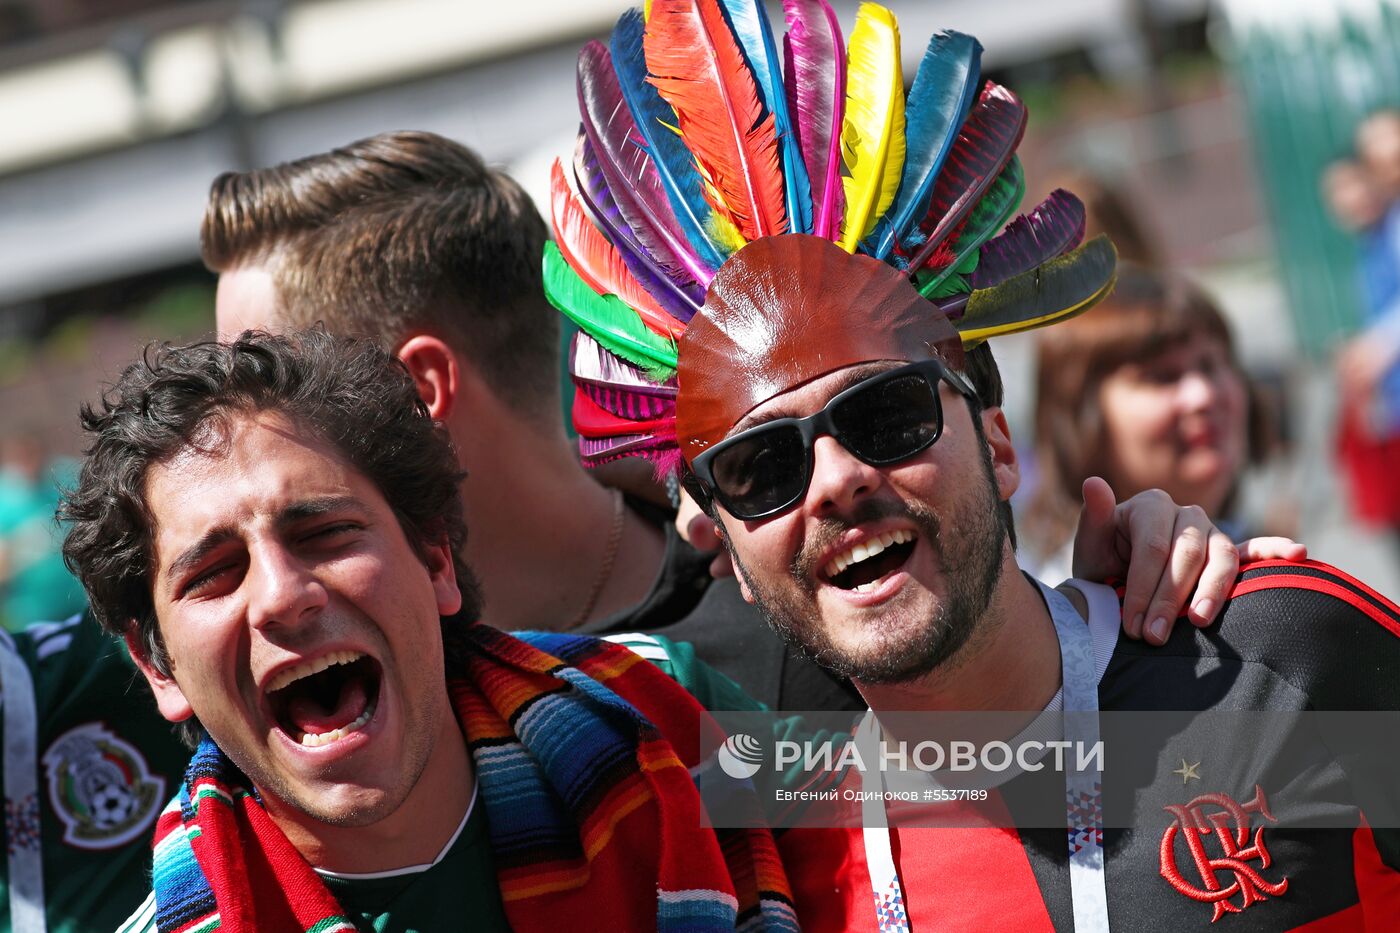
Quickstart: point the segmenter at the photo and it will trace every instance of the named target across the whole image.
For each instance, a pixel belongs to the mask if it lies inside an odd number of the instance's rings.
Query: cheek
[[[1164,393],[1153,391],[1149,388],[1106,383],[1100,394],[1100,405],[1110,455],[1122,462],[1132,461],[1154,443],[1169,438],[1172,430],[1173,416],[1169,400]]]
[[[1112,391],[1106,390],[1101,396],[1103,419],[1103,450],[1091,460],[1121,498],[1143,489],[1167,485],[1175,467],[1177,453],[1175,443],[1176,419],[1169,399],[1142,386],[1131,386]]]
[[[1247,433],[1249,404],[1248,393],[1243,379],[1239,375],[1223,380],[1221,387],[1222,404],[1225,409],[1229,427],[1242,437]]]
[[[940,480],[940,471],[933,461],[935,455],[931,449],[912,460],[885,469],[886,480],[896,495],[905,502],[921,502],[933,507],[938,501],[946,496],[949,484]],[[944,445],[938,454],[963,456],[959,461],[976,467],[978,479],[982,476],[980,461],[985,459],[985,452],[981,450],[955,451],[963,439],[945,435],[934,446]]]
[[[790,513],[776,519],[763,522],[740,522],[732,518],[726,518],[725,524],[733,551],[739,562],[765,579],[773,575],[775,571],[788,566],[801,543],[799,533],[800,525]]]
[[[1224,381],[1221,388],[1222,404],[1222,430],[1224,434],[1224,446],[1237,462],[1236,467],[1242,466],[1249,450],[1249,403],[1247,390],[1241,378],[1235,378]]]

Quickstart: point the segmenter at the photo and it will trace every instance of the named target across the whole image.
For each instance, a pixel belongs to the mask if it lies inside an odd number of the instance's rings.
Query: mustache
[[[804,587],[810,589],[817,562],[825,551],[850,530],[860,525],[893,518],[904,518],[912,522],[937,553],[941,554],[941,523],[933,511],[920,503],[908,503],[886,499],[866,499],[861,502],[846,516],[823,519],[809,535],[801,550],[794,556],[789,568],[794,579],[801,581]]]

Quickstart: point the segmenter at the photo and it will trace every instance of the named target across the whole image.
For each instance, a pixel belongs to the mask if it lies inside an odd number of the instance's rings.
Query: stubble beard
[[[971,638],[994,596],[1002,573],[1004,546],[1008,535],[989,458],[982,456],[978,494],[969,497],[947,519],[951,535],[943,534],[944,522],[923,503],[868,500],[858,506],[848,520],[823,523],[790,565],[788,579],[773,587],[757,579],[730,549],[736,567],[750,590],[760,615],[792,646],[819,665],[843,677],[871,684],[898,684],[922,678],[938,668],[953,663]],[[831,542],[856,525],[888,518],[907,518],[918,529],[920,544],[932,548],[948,590],[923,625],[895,627],[881,634],[877,648],[857,654],[838,647],[830,631],[821,623],[812,569],[815,561]]]

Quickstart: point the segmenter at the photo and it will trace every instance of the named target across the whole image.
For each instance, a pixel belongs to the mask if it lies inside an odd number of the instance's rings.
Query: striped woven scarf
[[[768,831],[702,829],[702,805],[690,773],[707,719],[693,698],[653,666],[620,646],[579,636],[540,634],[515,637],[478,624],[469,629],[471,648],[465,670],[450,673],[447,684],[473,756],[504,907],[515,930],[554,929],[565,918],[577,930],[605,920],[608,929],[709,930],[797,930],[789,888]],[[191,762],[179,794],[161,815],[156,832],[154,878],[158,929],[164,933],[216,930],[244,933],[329,933],[356,929],[312,869],[270,819],[242,774],[207,737]]]

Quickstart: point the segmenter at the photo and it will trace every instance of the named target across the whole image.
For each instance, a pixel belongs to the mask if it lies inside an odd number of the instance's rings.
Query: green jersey
[[[75,617],[65,622],[37,624],[12,635],[0,635],[0,682],[3,686],[3,754],[0,758],[10,848],[0,873],[0,930],[76,933],[113,929],[149,891],[150,843],[156,816],[175,789],[190,754],[160,714],[122,644],[104,634],[89,616]]]
[[[461,826],[433,863],[368,874],[340,874],[317,869],[317,873],[360,933],[433,933],[444,930],[469,929],[490,933],[509,931],[491,855],[491,849],[485,813],[475,795]],[[157,933],[154,892],[119,929],[117,933]]]
[[[361,933],[424,933],[469,927],[486,933],[509,930],[491,857],[491,847],[483,808],[474,799],[461,828],[440,857],[430,865],[371,875],[346,876],[319,871],[324,881]]]
[[[626,633],[608,636],[604,639],[627,648],[650,662],[695,697],[703,708],[713,711],[764,711],[766,707],[746,693],[738,683],[724,674],[698,659],[692,644],[685,642],[677,642],[665,637],[640,633]]]

